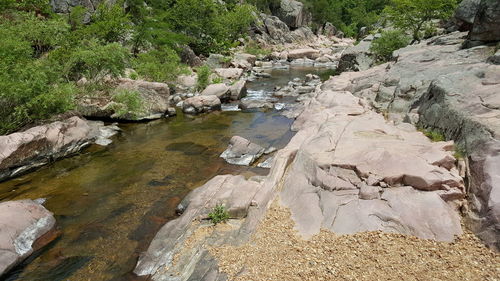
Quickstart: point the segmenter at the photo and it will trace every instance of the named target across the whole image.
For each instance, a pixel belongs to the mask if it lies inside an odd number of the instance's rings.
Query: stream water
[[[160,227],[176,216],[175,207],[187,193],[219,174],[265,175],[269,170],[252,167],[240,167],[227,164],[218,156],[226,149],[229,139],[234,135],[239,135],[265,147],[283,148],[294,134],[290,131],[291,121],[274,110],[262,111],[256,110],[247,112],[218,112],[195,117],[180,115],[174,118],[147,123],[121,124],[123,131],[110,146],[104,148],[94,145],[75,156],[58,161],[31,173],[0,184],[0,201],[46,198],[45,207],[55,214],[61,234],[54,242],[32,256],[0,280],[41,280],[46,281],[69,280],[140,280],[131,273],[141,252],[145,250]],[[249,91],[270,91],[276,86],[283,86],[296,77],[302,78],[308,73],[318,73],[318,69],[306,68],[292,68],[288,70],[273,70],[271,78],[258,80],[248,84]]]

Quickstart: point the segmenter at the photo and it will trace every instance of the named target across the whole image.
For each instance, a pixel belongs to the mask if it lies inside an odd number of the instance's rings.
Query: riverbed
[[[175,208],[185,195],[215,176],[221,174],[266,175],[269,170],[255,167],[242,167],[227,164],[219,155],[226,149],[230,138],[236,134],[267,148],[271,146],[279,149],[285,146],[294,134],[290,129],[293,120],[286,118],[277,110],[251,110],[218,112],[192,117],[181,114],[175,117],[146,123],[120,124],[121,132],[109,147],[90,146],[79,154],[56,162],[31,173],[0,184],[0,201],[45,198],[44,206],[55,214],[60,234],[59,238],[14,269],[2,280],[139,280],[131,273],[135,265],[139,254],[146,249],[156,232],[168,221],[176,217]],[[304,78],[306,74],[322,72],[311,68],[293,68],[286,70],[271,70],[272,77],[248,83],[249,92],[268,94],[277,86],[283,86],[295,77]]]

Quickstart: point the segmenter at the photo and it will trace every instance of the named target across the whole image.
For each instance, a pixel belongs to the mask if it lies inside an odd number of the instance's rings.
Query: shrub
[[[213,209],[208,215],[208,218],[216,225],[219,223],[226,222],[229,218],[229,214],[225,206],[221,204],[217,204]]]
[[[199,67],[196,69],[197,77],[197,88],[200,92],[201,91],[207,87],[210,83],[209,78],[210,80],[210,76],[212,73],[211,68],[206,65],[202,65],[204,66]]]
[[[118,91],[113,95],[112,99],[116,104],[112,107],[117,117],[123,117],[128,116],[135,120],[143,111],[143,102],[139,92],[138,91],[128,90],[123,89]]]
[[[133,59],[132,64],[134,68],[140,76],[144,77],[149,80],[161,82],[165,82],[174,80],[180,74],[187,72],[187,67],[180,64],[180,59],[175,51],[166,47],[164,47],[159,49],[150,51],[146,53],[142,53],[137,56],[137,58]]]
[[[437,131],[433,130],[419,129],[420,133],[421,132],[432,141],[435,142],[445,141],[446,140],[445,136],[441,133]]]
[[[244,52],[250,54],[257,56],[265,56],[270,55],[272,51],[269,49],[267,49],[263,48],[253,41],[250,41],[245,45]]]
[[[450,17],[453,13],[457,4],[457,0],[392,0],[390,5],[386,7],[384,11],[387,15],[389,20],[397,27],[406,30],[410,31],[412,35],[413,43],[421,40],[422,36],[422,30],[432,19],[445,19]]]
[[[410,39],[403,31],[399,30],[392,30],[388,31],[384,31],[379,38],[375,39],[371,44],[370,51],[374,53],[378,61],[384,62],[392,59],[392,54],[394,51],[404,47],[408,45],[410,41]]]

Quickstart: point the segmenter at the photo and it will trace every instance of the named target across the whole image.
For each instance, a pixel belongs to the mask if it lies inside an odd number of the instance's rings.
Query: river
[[[253,167],[241,167],[228,164],[218,156],[226,149],[230,138],[237,134],[265,147],[273,146],[277,148],[283,148],[294,134],[289,130],[293,120],[286,118],[274,110],[253,110],[245,112],[237,111],[219,112],[193,117],[179,115],[173,118],[144,123],[119,124],[124,131],[113,139],[114,143],[107,147],[92,145],[77,155],[57,161],[34,172],[0,184],[0,201],[46,198],[45,207],[54,213],[61,233],[60,237],[15,268],[0,280],[41,280],[45,281],[70,280],[140,280],[131,273],[135,266],[139,254],[146,249],[157,231],[168,221],[175,217],[175,207],[187,193],[219,174],[265,175],[269,170]],[[271,70],[272,77],[251,82],[247,86],[250,91],[270,92],[276,86],[283,86],[296,77],[303,78],[308,73],[319,73],[318,69],[306,68],[292,68],[288,70]]]

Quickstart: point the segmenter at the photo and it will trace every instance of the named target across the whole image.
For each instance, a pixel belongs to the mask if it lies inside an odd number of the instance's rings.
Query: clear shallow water
[[[218,156],[226,149],[229,139],[234,135],[239,135],[263,146],[284,147],[293,135],[289,128],[292,122],[274,110],[243,112],[218,112],[192,118],[181,115],[171,119],[139,124],[121,124],[122,134],[114,138],[114,143],[105,148],[94,145],[75,156],[58,161],[37,171],[0,184],[0,201],[46,198],[45,207],[55,214],[61,234],[58,239],[28,259],[1,280],[140,280],[131,273],[139,255],[147,246],[161,226],[175,217],[175,207],[186,194],[218,174],[265,175],[269,170],[252,167],[240,167],[227,164]],[[289,70],[272,70],[273,77],[249,83],[249,89],[255,91],[270,91],[276,86],[282,86],[295,77],[304,77],[307,73],[318,72],[310,68],[293,68]]]

